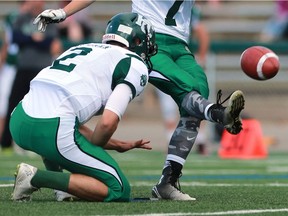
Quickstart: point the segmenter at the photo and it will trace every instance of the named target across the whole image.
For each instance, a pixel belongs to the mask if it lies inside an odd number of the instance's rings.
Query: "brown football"
[[[279,57],[271,50],[265,47],[261,46],[253,46],[248,48],[241,54],[240,61],[241,67],[244,73],[250,77],[257,80],[265,80],[270,79],[276,75],[278,73],[280,65],[279,61]]]

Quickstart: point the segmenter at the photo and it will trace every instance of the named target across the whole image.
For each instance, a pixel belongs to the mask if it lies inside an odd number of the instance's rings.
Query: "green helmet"
[[[150,71],[152,68],[152,64],[149,58],[157,53],[157,46],[155,42],[155,32],[153,27],[151,23],[143,16],[136,13],[121,13],[112,17],[108,23],[105,33],[102,39],[102,43],[107,43],[110,41],[116,41],[124,45],[131,51],[136,53],[145,61]]]

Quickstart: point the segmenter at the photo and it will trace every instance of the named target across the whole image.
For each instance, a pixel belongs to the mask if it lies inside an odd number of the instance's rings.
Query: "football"
[[[261,46],[253,46],[248,48],[241,54],[240,61],[241,67],[244,73],[250,77],[257,80],[267,80],[272,78],[278,73],[280,65],[279,61],[279,57],[271,50],[265,47]]]

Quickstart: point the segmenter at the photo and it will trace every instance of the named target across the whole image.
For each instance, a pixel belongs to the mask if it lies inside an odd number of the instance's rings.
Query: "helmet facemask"
[[[150,58],[157,53],[158,49],[157,44],[155,44],[155,38],[153,44],[151,37],[149,36],[148,29],[147,25],[145,25],[145,37],[142,41],[140,38],[135,38],[135,42],[133,43],[136,46],[127,48],[132,51],[137,53],[145,62],[148,68],[149,72],[151,72],[153,66],[151,61]]]

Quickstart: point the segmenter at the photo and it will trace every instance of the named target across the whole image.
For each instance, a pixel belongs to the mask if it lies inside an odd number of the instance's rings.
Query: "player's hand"
[[[108,143],[104,146],[105,149],[110,150],[115,150],[122,153],[135,148],[139,148],[149,150],[153,149],[152,148],[150,144],[150,141],[141,139],[142,140],[130,141],[125,141],[114,139],[110,139]]]
[[[119,145],[120,148],[116,150],[119,152],[125,152],[132,149],[136,148],[140,148],[148,150],[151,150],[152,148],[150,144],[149,146],[150,141],[145,140],[141,139],[141,140],[134,141],[130,141],[122,142],[121,145]]]
[[[58,23],[64,21],[66,18],[66,14],[64,10],[63,9],[59,9],[53,10],[54,9],[50,9],[46,10],[41,13],[34,19],[33,24],[37,24],[37,27],[40,32],[45,32],[47,25],[51,23]]]

